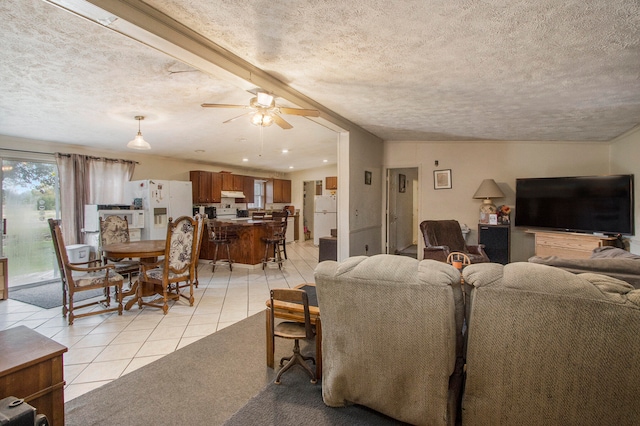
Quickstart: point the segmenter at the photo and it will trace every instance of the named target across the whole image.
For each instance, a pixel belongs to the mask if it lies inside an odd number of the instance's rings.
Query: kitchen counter
[[[254,267],[261,264],[265,249],[265,244],[261,239],[266,236],[266,232],[262,225],[266,220],[254,220],[250,218],[232,218],[223,220],[233,226],[234,226],[238,239],[230,245],[231,258],[234,260],[234,265],[236,264]],[[203,241],[200,255],[200,259],[205,259],[212,260],[215,252],[215,244],[208,241]]]

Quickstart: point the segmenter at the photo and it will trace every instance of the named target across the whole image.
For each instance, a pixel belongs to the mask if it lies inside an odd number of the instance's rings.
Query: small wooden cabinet
[[[291,180],[273,179],[266,182],[266,203],[291,203]]]
[[[23,399],[32,406],[36,408],[38,414],[45,414],[51,426],[64,426],[64,400],[63,353],[67,351],[66,347],[48,338],[25,326],[18,326],[0,332],[0,346],[2,353],[0,360],[0,399],[12,396]]]
[[[535,234],[535,250],[536,256],[546,257],[547,256],[555,256],[563,258],[590,258],[593,249],[603,246],[615,246],[616,237],[611,237],[565,232],[539,231],[529,230],[526,232]]]
[[[337,176],[330,176],[326,177],[326,189],[329,190],[336,190],[338,189],[337,182]]]

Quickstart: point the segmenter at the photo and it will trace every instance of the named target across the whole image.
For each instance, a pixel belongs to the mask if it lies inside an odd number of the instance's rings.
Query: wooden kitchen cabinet
[[[327,176],[326,179],[326,189],[329,190],[337,190],[337,176]]]
[[[222,177],[220,173],[212,172],[212,199],[211,203],[220,203],[221,201],[222,181]]]
[[[291,180],[276,179],[272,179],[266,182],[266,203],[291,203]]]
[[[249,203],[253,203],[254,202],[255,190],[255,178],[253,177],[248,176],[244,176],[243,183],[244,183],[243,192],[245,195],[245,202]]]
[[[192,196],[194,204],[207,203],[217,203],[221,202],[221,191],[222,179],[219,173],[203,171],[190,171],[190,179],[192,183]]]
[[[236,175],[229,173],[219,173],[222,177],[222,191],[244,191],[244,176],[240,175]]]
[[[193,203],[211,203],[213,195],[212,186],[212,173],[204,171],[190,171],[190,180],[192,183],[192,193]]]

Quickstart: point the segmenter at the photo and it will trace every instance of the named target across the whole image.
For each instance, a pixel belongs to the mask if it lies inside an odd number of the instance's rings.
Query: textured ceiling
[[[608,141],[640,124],[640,3],[636,0],[540,0],[535,2],[504,0],[451,2],[447,0],[279,2],[259,0],[235,0],[208,2],[197,0],[146,0],[148,4],[333,111],[386,140],[457,140]],[[246,104],[252,95],[227,81],[196,70],[156,50],[38,0],[3,0],[0,4],[0,52],[2,59],[0,66],[0,134],[112,148],[125,145],[138,130],[133,115],[146,115],[141,128],[154,153],[239,165],[241,156],[250,157],[251,166],[286,171],[291,164],[297,169],[316,167],[321,159],[336,162],[336,133],[303,117],[284,116],[295,128],[285,131],[273,126],[264,130],[264,148],[260,141],[259,129],[242,119],[223,125],[223,121],[240,114],[242,110],[204,110],[199,105],[204,102]],[[280,153],[282,148],[292,149],[285,161]],[[281,98],[282,105],[296,106]]]

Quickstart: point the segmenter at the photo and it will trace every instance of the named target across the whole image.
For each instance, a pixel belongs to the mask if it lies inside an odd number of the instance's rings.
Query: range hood
[[[243,192],[239,191],[221,191],[221,197],[224,198],[230,198],[241,199],[245,198],[245,196]]]

